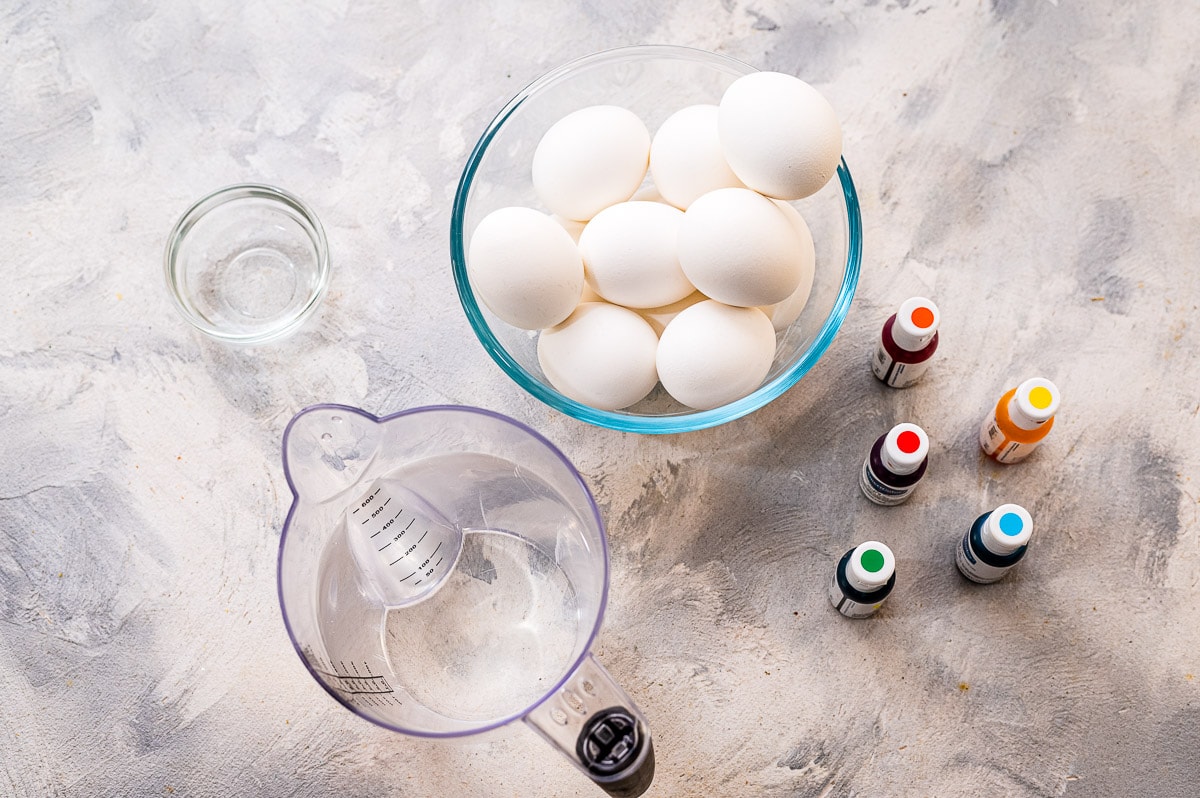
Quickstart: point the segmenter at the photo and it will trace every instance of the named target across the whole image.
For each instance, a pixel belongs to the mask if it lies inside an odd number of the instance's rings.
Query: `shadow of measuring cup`
[[[282,534],[278,564],[279,597],[287,631],[309,672],[338,702],[361,717],[400,733],[428,738],[452,738],[483,734],[521,719],[610,795],[630,798],[643,794],[653,779],[654,757],[649,728],[639,709],[590,652],[602,622],[608,591],[609,548],[598,509],[582,478],[560,451],[532,429],[502,415],[471,407],[439,406],[419,408],[380,418],[346,405],[317,405],[297,413],[283,433],[284,469],[294,497]]]

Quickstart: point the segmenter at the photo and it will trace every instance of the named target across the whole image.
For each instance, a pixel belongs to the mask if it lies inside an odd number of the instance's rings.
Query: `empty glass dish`
[[[283,190],[266,185],[242,184],[222,188],[200,199],[183,214],[169,236],[164,263],[167,282],[179,310],[192,325],[213,338],[232,343],[255,344],[281,338],[297,329],[316,309],[329,283],[330,266],[326,236],[316,216],[299,198]]]

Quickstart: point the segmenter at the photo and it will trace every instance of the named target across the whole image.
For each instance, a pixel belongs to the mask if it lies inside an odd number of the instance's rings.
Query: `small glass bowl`
[[[673,112],[696,103],[716,104],[733,80],[757,70],[744,63],[720,54],[678,46],[640,45],[604,51],[583,57],[547,73],[522,90],[499,111],[474,148],[463,171],[452,210],[450,238],[453,270],[460,301],[475,333],[488,353],[509,377],[535,397],[567,415],[601,427],[641,433],[671,433],[698,430],[729,422],[764,406],[796,384],[827,350],[847,314],[857,284],[862,254],[862,228],[856,189],[843,159],[834,178],[814,195],[794,203],[812,230],[817,255],[815,277],[809,301],[797,321],[777,335],[776,357],[765,380],[755,392],[718,408],[700,411],[680,405],[659,385],[641,402],[621,411],[601,411],[564,396],[549,383],[537,362],[537,333],[511,327],[496,317],[476,296],[468,279],[466,254],[471,232],[489,212],[510,205],[542,208],[530,178],[533,153],[546,130],[566,114],[594,104],[622,105],[639,115],[652,133]]]
[[[330,265],[325,233],[316,215],[296,196],[275,187],[256,184],[241,184],[220,189],[200,199],[182,215],[169,236],[164,258],[166,280],[179,310],[187,321],[207,335],[227,343],[258,344],[280,338],[296,330],[315,310],[329,285]]]

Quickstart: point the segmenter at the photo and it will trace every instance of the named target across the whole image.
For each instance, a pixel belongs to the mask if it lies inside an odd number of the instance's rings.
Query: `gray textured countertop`
[[[614,587],[597,654],[650,718],[659,763],[654,796],[1195,796],[1200,789],[1200,411],[1197,310],[1200,245],[1200,15],[1195,4],[1167,0],[759,3],[326,3],[299,11],[286,3],[15,3],[0,14],[0,237],[6,270],[0,305],[0,796],[589,796],[601,794],[525,728],[477,744],[429,743],[388,733],[341,710],[308,676],[287,640],[275,598],[275,554],[289,497],[278,455],[282,429],[300,407],[332,400],[382,413],[437,402],[483,405],[529,423],[561,447],[593,487],[610,528]],[[843,118],[846,156],[864,204],[865,258],[858,294],[832,350],[794,390],[756,414],[712,431],[646,438],[597,429],[559,415],[518,391],[475,342],[452,289],[447,234],[453,191],[471,145],[500,105],[537,74],[583,53],[643,41],[693,45],[801,76],[823,89]],[[161,249],[175,217],[203,192],[244,179],[279,184],[306,198],[324,220],[335,265],[330,295],[297,336],[254,351],[205,342],[175,315],[161,278]],[[1034,373],[1054,378],[1065,394],[1058,425],[1031,461],[1008,468],[983,460],[974,441],[981,415],[1002,391]],[[925,382],[903,393],[880,387],[865,371],[874,334],[898,301],[918,292],[935,297],[943,313],[942,348]],[[1008,580],[984,589],[965,584],[952,565],[954,540],[978,513],[1005,500],[1025,503],[1039,523],[1029,557]],[[875,436],[900,419],[921,422],[934,438],[929,477],[906,506],[878,509],[859,496],[855,472]],[[900,586],[876,618],[852,623],[831,610],[823,589],[837,556],[870,536],[894,544]]]

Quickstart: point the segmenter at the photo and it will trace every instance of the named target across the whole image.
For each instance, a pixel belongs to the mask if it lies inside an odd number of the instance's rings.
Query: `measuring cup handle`
[[[649,727],[639,709],[594,657],[590,653],[561,687],[523,719],[529,726],[564,755],[580,770],[614,798],[635,798],[648,790],[653,778],[655,761]]]

